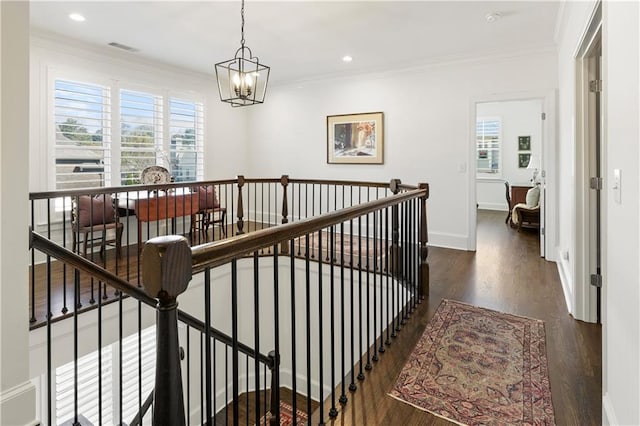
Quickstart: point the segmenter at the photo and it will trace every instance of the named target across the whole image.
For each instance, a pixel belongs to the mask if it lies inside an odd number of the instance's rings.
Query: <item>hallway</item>
[[[504,212],[479,210],[478,215],[478,244],[476,253],[434,247],[429,249],[429,260],[431,276],[429,299],[420,306],[388,350],[384,353],[364,382],[360,382],[358,391],[350,396],[351,400],[331,424],[345,425],[442,425],[451,423],[391,398],[387,395],[426,324],[443,298],[456,300],[500,311],[545,320],[550,378],[556,425],[601,425],[601,326],[575,321],[568,313],[556,265],[539,257],[538,237],[534,231],[517,232],[504,224]]]

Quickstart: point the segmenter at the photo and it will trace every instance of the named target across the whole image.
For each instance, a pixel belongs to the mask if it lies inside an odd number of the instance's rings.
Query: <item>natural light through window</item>
[[[476,151],[477,173],[478,177],[498,177],[501,172],[501,120],[498,118],[488,118],[478,117],[476,128]]]

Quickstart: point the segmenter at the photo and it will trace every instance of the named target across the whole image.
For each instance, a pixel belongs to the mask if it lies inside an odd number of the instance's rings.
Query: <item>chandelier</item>
[[[266,91],[270,69],[268,66],[259,63],[258,57],[254,57],[249,47],[245,46],[244,29],[245,22],[244,13],[244,0],[241,1],[241,46],[236,52],[233,59],[221,62],[215,65],[216,75],[221,101],[230,103],[234,107],[245,106],[263,103]]]

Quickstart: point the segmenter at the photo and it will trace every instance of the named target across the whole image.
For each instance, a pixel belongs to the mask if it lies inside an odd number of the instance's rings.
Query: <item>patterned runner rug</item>
[[[555,425],[548,373],[544,325],[543,321],[498,312],[445,299],[439,306],[409,358],[389,395],[416,407],[459,424],[476,425]]]
[[[307,420],[307,414],[304,412],[297,409],[297,416],[295,424],[293,418],[293,407],[285,402],[280,401],[280,426],[300,425],[304,425]],[[269,411],[260,419],[259,425],[264,426],[268,426],[272,415]]]

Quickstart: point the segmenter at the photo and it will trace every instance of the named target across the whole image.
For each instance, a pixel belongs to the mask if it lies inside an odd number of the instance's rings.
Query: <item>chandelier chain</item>
[[[241,3],[241,45],[243,48],[245,44],[244,31],[245,20],[244,13],[244,0],[242,0]]]

